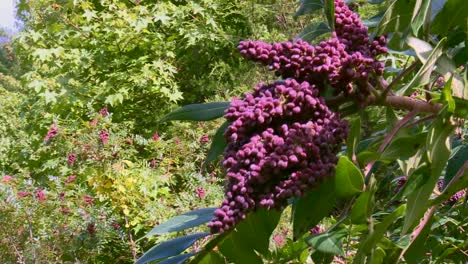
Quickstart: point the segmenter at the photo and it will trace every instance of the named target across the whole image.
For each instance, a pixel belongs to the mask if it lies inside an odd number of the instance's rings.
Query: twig
[[[128,230],[128,234],[130,242],[132,253],[134,260],[135,262],[137,258],[137,254],[134,240],[133,239],[132,235],[130,231],[131,230]],[[126,216],[124,216],[125,222],[128,227],[128,220]]]
[[[415,110],[414,110],[409,113],[397,123],[393,129],[389,132],[382,143],[379,147],[377,151],[378,153],[382,153],[399,129],[416,116],[419,112]],[[376,161],[372,161],[366,165],[365,172],[366,178],[367,180],[369,176]]]
[[[432,207],[428,209],[426,213],[420,223],[414,230],[411,235],[411,243],[404,249],[402,251],[399,257],[399,259],[401,259],[410,247],[421,233],[424,228],[428,223],[435,211],[436,207],[437,206],[432,206]]]
[[[391,83],[386,87],[381,96],[381,97],[383,100],[392,89],[400,80],[414,69],[419,63],[418,60],[411,65],[405,69],[398,75],[393,79]]]
[[[429,115],[425,117],[419,119],[411,123],[404,126],[406,128],[408,128],[416,125],[423,122],[433,119],[438,116],[436,114],[432,114],[430,115]]]

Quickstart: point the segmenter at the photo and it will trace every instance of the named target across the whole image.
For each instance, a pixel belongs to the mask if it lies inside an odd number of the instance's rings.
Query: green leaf
[[[351,122],[351,126],[347,141],[347,154],[348,158],[352,160],[355,155],[356,149],[360,140],[360,131],[361,125],[360,118],[356,118]]]
[[[414,35],[417,36],[421,26],[425,25],[423,28],[427,29],[428,24],[430,21],[431,12],[432,0],[416,0],[415,9],[414,7],[411,23],[411,27]]]
[[[409,136],[399,137],[393,140],[380,156],[380,160],[387,161],[393,161],[397,159],[406,160],[416,154],[417,151],[424,145],[426,137],[426,133],[420,133],[415,135]]]
[[[225,260],[224,259],[219,253],[215,251],[211,251],[199,262],[197,263],[202,264],[225,264]]]
[[[381,223],[376,225],[372,233],[360,244],[359,249],[356,255],[355,259],[359,259],[366,255],[368,255],[376,245],[384,236],[389,226],[395,222],[399,218],[403,216],[405,211],[406,205],[403,204],[396,209],[390,214],[384,217]]]
[[[327,19],[329,28],[333,31],[334,31],[335,17],[335,4],[334,0],[322,0],[325,1],[324,5],[324,9],[325,15]]]
[[[312,246],[312,248],[318,251],[329,254],[344,256],[344,252],[342,248],[342,242],[343,238],[347,235],[347,230],[343,229],[336,229],[336,230],[312,236],[306,239],[307,243]]]
[[[238,224],[235,228],[218,246],[219,250],[230,262],[237,263],[250,263],[254,264],[259,263],[263,263],[261,258],[258,254],[268,255],[269,251],[269,242],[271,234],[276,227],[279,221],[281,213],[275,210],[267,210],[261,209],[249,214],[245,220]]]
[[[155,246],[149,250],[141,257],[134,264],[143,264],[155,260],[163,259],[168,257],[175,256],[182,252],[198,240],[210,234],[205,232],[206,233],[198,233],[176,238],[168,241],[165,241]]]
[[[429,216],[431,217],[423,228],[421,232],[416,238],[415,240],[412,240],[406,251],[404,255],[404,258],[408,264],[415,264],[420,263],[421,259],[423,259],[426,252],[426,248],[424,247],[431,230],[432,223],[434,219],[433,215]]]
[[[319,185],[316,189],[312,190],[303,197],[297,200],[297,202],[293,204],[293,235],[294,241],[298,239],[321,221],[325,217],[329,215],[334,206],[336,201],[335,187],[334,178],[327,180]]]
[[[215,134],[213,139],[204,164],[208,164],[214,160],[220,155],[222,154],[224,150],[227,145],[227,143],[224,137],[224,133],[227,128],[230,124],[229,122],[224,122],[218,129]]]
[[[300,2],[301,4],[298,10],[295,12],[294,17],[295,17],[311,13],[324,7],[321,0],[301,0]]]
[[[442,93],[442,98],[447,104],[448,108],[447,108],[449,113],[454,113],[456,105],[455,106],[455,102],[452,96],[452,86],[453,74],[445,84]]]
[[[407,204],[407,209],[403,226],[402,233],[406,234],[423,215],[430,204],[428,201],[439,178],[448,160],[450,153],[450,147],[449,136],[453,129],[449,122],[449,118],[446,115],[444,110],[434,122],[429,130],[426,141],[426,146],[427,158],[430,163],[429,178],[424,184],[408,195]]]
[[[416,74],[410,82],[397,92],[403,96],[407,91],[410,92],[414,88],[429,83],[431,74],[437,61],[444,51],[444,46],[447,40],[446,38],[443,38],[432,51],[423,65]],[[417,54],[420,53],[420,47],[413,45],[416,43],[413,38],[409,38],[408,43],[416,52]]]
[[[364,191],[366,192],[361,193],[352,206],[350,220],[351,218],[351,223],[356,224],[362,224],[367,222],[367,218],[369,213],[369,206],[371,201],[372,195],[373,194],[369,191]]]
[[[401,0],[397,0],[392,2],[386,10],[375,31],[375,35],[382,35],[386,33],[395,32],[403,32],[407,28],[411,21],[413,6],[414,8],[414,1]]]
[[[466,24],[466,19],[468,16],[468,1],[464,0],[448,0],[445,4],[441,11],[437,14],[432,24],[431,31],[436,34],[447,35],[450,30],[458,26]]]
[[[462,144],[453,149],[448,162],[446,172],[444,178],[444,187],[450,182],[455,175],[460,169],[467,160],[468,162],[468,143],[462,143]]]
[[[429,169],[427,165],[419,167],[414,173],[413,173],[407,177],[407,181],[406,182],[401,189],[392,199],[392,201],[398,200],[408,196],[413,193],[422,186],[428,181],[430,177],[430,173]]]
[[[312,43],[317,37],[322,35],[331,31],[329,26],[326,24],[322,22],[318,23],[309,24],[307,27],[306,26],[302,32],[300,32],[297,38]]]
[[[336,193],[337,197],[346,198],[350,197],[362,191],[364,184],[364,179],[362,174],[360,170],[345,156],[341,156],[336,167],[335,178],[335,185]]]
[[[187,105],[180,108],[168,114],[161,119],[160,122],[164,122],[174,120],[184,120],[203,121],[207,121],[215,119],[223,116],[225,111],[229,106],[231,102],[210,102],[212,103],[195,104]]]
[[[373,4],[379,4],[387,0],[368,0],[368,3]]]
[[[180,264],[184,263],[187,259],[196,254],[195,252],[192,252],[188,253],[172,257],[166,259],[160,262],[157,263],[159,264]],[[220,263],[219,261],[218,263]],[[213,264],[215,264],[214,262]]]
[[[452,59],[448,58],[446,54],[443,54],[437,59],[435,71],[443,76],[447,81],[453,75],[452,86],[452,95],[461,98],[468,99],[468,89],[464,87],[462,79],[455,73],[457,68],[455,64]],[[409,37],[407,40],[408,45],[414,49],[418,58],[423,64],[427,63],[431,54],[433,50],[432,46],[428,43],[420,39]]]
[[[198,226],[209,221],[214,217],[213,215],[216,208],[204,208],[195,210],[176,216],[161,224],[155,227],[147,234],[144,237],[155,235],[165,234],[167,233],[180,231]]]
[[[435,205],[444,202],[459,191],[468,188],[468,161],[464,161],[466,162],[460,167],[459,171],[460,175],[456,179],[452,179],[448,184],[443,191],[441,195],[431,201],[431,205]]]

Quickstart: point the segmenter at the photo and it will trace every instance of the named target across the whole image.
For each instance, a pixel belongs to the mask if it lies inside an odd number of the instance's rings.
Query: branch
[[[394,108],[428,113],[432,113],[437,114],[442,108],[442,104],[434,104],[421,100],[414,99],[409,97],[401,96],[388,96],[384,98],[382,102],[378,101],[375,96],[370,96],[369,100],[369,104],[373,105],[377,105],[390,106]]]
[[[380,146],[377,151],[378,153],[382,153],[390,142],[394,136],[399,130],[401,128],[418,114],[418,111],[414,110],[408,114],[399,121],[398,122],[392,130],[388,133],[383,142]],[[373,167],[375,163],[375,161],[371,161],[373,162],[368,163],[365,169],[366,180],[368,179],[371,173]]]
[[[417,61],[415,62],[407,68],[402,71],[393,81],[387,86],[382,94],[382,98],[386,98],[385,97],[391,90],[396,84],[398,82],[405,76],[409,73],[417,66],[419,62]]]

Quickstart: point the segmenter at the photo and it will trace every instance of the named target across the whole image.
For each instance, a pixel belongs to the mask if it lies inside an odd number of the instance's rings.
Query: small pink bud
[[[109,133],[105,130],[101,130],[100,134],[100,138],[103,145],[106,145],[108,141],[109,137]]]
[[[196,189],[196,193],[199,199],[204,199],[206,195],[205,191],[203,187],[199,187]]]
[[[154,142],[155,141],[158,141],[160,137],[158,133],[159,132],[155,132],[152,138]]]
[[[36,199],[38,199],[40,201],[45,201],[46,199],[45,193],[44,190],[40,189],[39,188],[36,192]]]
[[[44,140],[47,141],[49,141],[58,135],[59,130],[57,125],[55,124],[57,123],[53,123],[49,129],[46,135]]]
[[[71,152],[68,156],[68,163],[70,167],[74,166],[74,165],[76,158],[76,154],[72,153]]]
[[[31,195],[31,193],[26,191],[19,191],[17,194],[17,195],[19,198],[23,198]]]
[[[204,136],[203,134],[200,140],[201,143],[204,144],[208,143],[209,141],[209,137],[208,136],[204,134]]]
[[[91,121],[90,122],[90,126],[95,127],[96,127],[98,123],[98,119],[96,118]]]
[[[108,109],[107,107],[103,107],[99,112],[99,114],[103,117],[105,117],[109,114]]]
[[[12,181],[16,181],[15,180],[12,176],[8,175],[4,175],[2,181],[2,182],[6,184]]]
[[[70,184],[76,179],[76,175],[72,175],[68,176],[67,181],[66,179],[66,184]]]

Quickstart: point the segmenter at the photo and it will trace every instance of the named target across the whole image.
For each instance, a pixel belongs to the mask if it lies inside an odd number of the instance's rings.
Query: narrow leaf
[[[429,83],[431,74],[438,59],[443,53],[443,49],[447,39],[443,38],[432,51],[428,57],[427,61],[426,61],[413,78],[410,83],[406,85],[397,92],[402,95],[403,95],[410,91],[414,88]],[[411,42],[407,43],[411,46]],[[419,51],[415,49],[416,53]],[[412,48],[416,48],[413,45]]]
[[[224,137],[224,133],[230,123],[228,122],[224,122],[218,129],[214,136],[213,140],[207,155],[205,162],[205,164],[208,164],[214,160],[220,155],[222,154],[227,144],[227,143]]]
[[[358,144],[360,140],[360,131],[361,125],[360,118],[356,118],[351,122],[351,126],[347,141],[347,155],[349,159],[354,160],[355,160],[356,150]]]
[[[462,143],[462,144],[453,149],[448,162],[446,172],[444,178],[444,187],[448,184],[460,169],[468,160],[468,143]]]
[[[168,114],[161,119],[160,122],[164,122],[174,120],[182,120],[203,121],[207,121],[215,119],[223,116],[225,111],[229,106],[231,102],[212,102],[210,103],[196,104],[192,104],[184,106]]]
[[[301,0],[300,3],[301,3],[299,9],[295,12],[294,17],[296,17],[307,14],[311,13],[324,7],[321,1],[322,0]]]
[[[413,7],[414,5],[414,1],[397,0],[392,2],[385,12],[376,29],[375,35],[382,35],[386,33],[395,32],[403,32],[407,28],[411,21]]]
[[[188,253],[176,256],[169,258],[166,259],[160,262],[157,263],[159,264],[180,264],[184,263],[187,259],[196,254],[195,252],[191,252],[189,253]]]
[[[335,4],[334,0],[324,0],[325,2],[324,9],[325,15],[327,19],[329,27],[332,31],[334,30],[335,18]]]
[[[297,38],[305,41],[311,43],[319,36],[320,36],[331,31],[328,25],[322,22],[320,23],[315,23],[311,24],[304,28],[305,29],[301,32],[300,32]]]
[[[411,27],[414,35],[417,36],[421,26],[426,25],[423,28],[427,29],[427,24],[429,23],[430,19],[432,0],[416,0],[415,8],[414,8],[413,12],[413,16],[411,22]]]
[[[142,264],[147,263],[154,260],[158,260],[177,255],[182,252],[198,240],[210,234],[208,233],[198,233],[180,237],[174,239],[160,243],[149,250],[141,257],[134,264]]]
[[[161,224],[153,228],[149,233],[144,236],[146,237],[156,235],[164,234],[172,232],[181,231],[186,229],[195,227],[205,223],[209,221],[213,218],[213,214],[216,208],[202,208],[204,209],[199,209],[192,211],[176,216]]]
[[[454,100],[452,96],[452,90],[451,92],[453,78],[453,74],[445,84],[442,93],[442,98],[447,104],[448,108],[447,108],[450,113],[454,113],[456,105]]]
[[[383,237],[390,225],[396,221],[396,220],[404,215],[406,205],[402,205],[396,209],[390,214],[383,218],[382,222],[376,225],[372,233],[360,244],[359,249],[357,253],[355,258],[358,259],[365,255],[369,254],[375,246]]]

